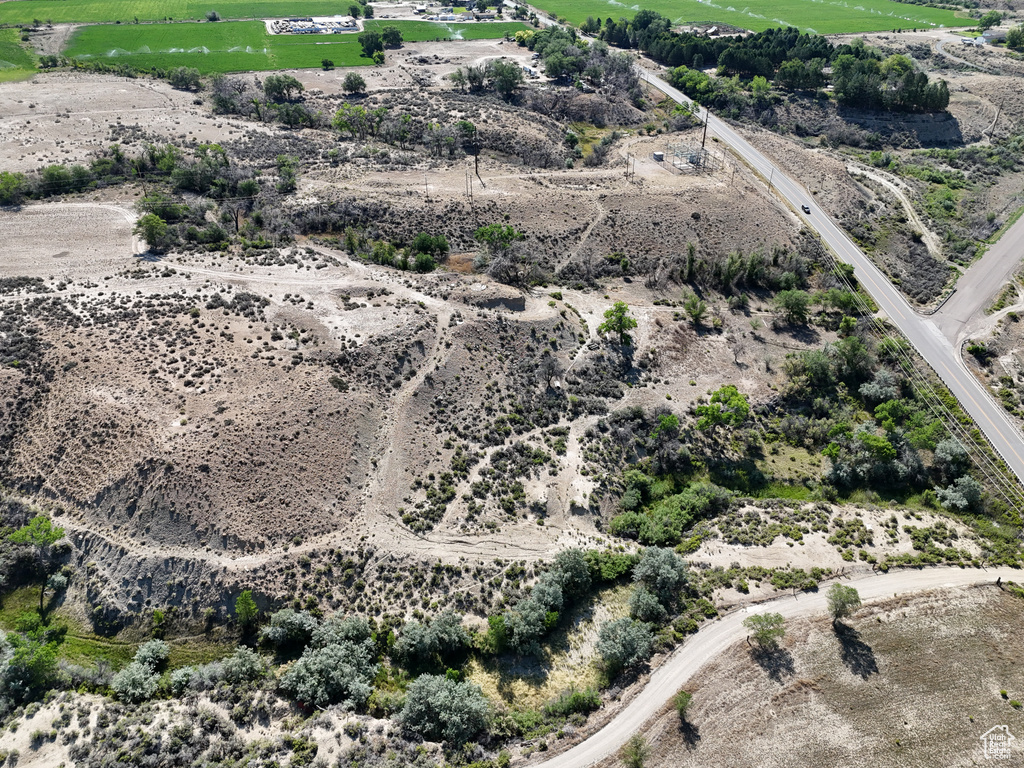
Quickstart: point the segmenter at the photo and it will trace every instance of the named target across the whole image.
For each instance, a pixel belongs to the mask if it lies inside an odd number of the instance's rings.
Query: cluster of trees
[[[585,83],[594,87],[606,87],[611,91],[628,95],[635,102],[640,102],[639,76],[632,59],[626,54],[612,52],[606,43],[598,42],[591,44],[579,37],[575,29],[564,29],[560,27],[549,27],[538,31],[523,31],[516,33],[515,39],[520,44],[539,54],[546,75],[558,81],[580,84]]]
[[[1008,30],[1007,34],[1006,43],[1009,48],[1017,50],[1021,50],[1024,49],[1024,24],[1021,24]]]
[[[629,600],[630,616],[606,622],[600,627],[596,648],[609,675],[613,676],[642,664],[650,658],[654,645],[654,632],[677,613],[689,588],[689,575],[686,561],[670,548],[648,547],[643,552],[633,571],[634,589]]]
[[[755,101],[766,104],[771,81],[781,88],[796,90],[820,88],[829,81],[824,71],[830,66],[837,101],[841,104],[858,108],[908,112],[945,110],[950,96],[945,81],[930,82],[925,73],[915,71],[912,63],[906,56],[896,55],[883,59],[880,53],[858,41],[836,47],[823,36],[803,33],[794,28],[771,29],[746,37],[724,37],[712,39],[707,36],[672,32],[670,20],[653,11],[642,10],[631,20],[605,21],[589,19],[582,27],[585,31],[600,32],[601,39],[615,46],[638,48],[653,58],[673,68],[670,78],[674,85],[705,106],[721,109],[736,107],[741,84],[728,76],[749,80]],[[717,65],[717,78],[710,77],[700,70]]]
[[[343,104],[332,118],[331,125],[340,133],[354,139],[378,138],[390,144],[405,149],[421,144],[431,156],[454,158],[467,154],[476,155],[480,149],[477,128],[471,121],[463,119],[444,124],[438,122],[415,120],[409,113],[397,113],[385,105],[371,109],[359,104]]]
[[[493,90],[507,100],[513,100],[524,83],[524,76],[521,67],[514,62],[508,62],[500,60],[490,60],[484,64],[468,66],[464,68],[458,68],[447,77],[458,90],[469,90],[469,92],[478,92],[486,90]]]
[[[385,59],[384,48],[399,48],[403,43],[403,35],[400,29],[393,25],[385,25],[380,31],[368,30],[358,35],[357,39],[362,49],[364,57],[372,58],[375,64],[382,64]]]
[[[882,60],[874,56],[857,57],[849,54],[843,54],[835,57],[832,63],[832,76],[836,99],[840,104],[865,109],[882,109],[899,112],[930,112],[945,111],[949,102],[949,91],[946,81],[930,82],[927,73],[916,71],[912,61],[906,56],[895,54]]]
[[[619,501],[621,512],[612,519],[609,530],[613,535],[636,540],[648,546],[672,546],[681,542],[687,530],[697,521],[726,511],[730,506],[733,493],[710,482],[699,481],[691,483],[678,492],[674,492],[674,483],[662,481],[637,469],[625,471],[623,479],[625,489]]]
[[[44,626],[43,619],[46,592],[60,593],[67,588],[71,571],[66,568],[56,571],[55,547],[64,537],[64,529],[53,525],[49,517],[38,515],[6,535],[5,539],[28,557],[22,559],[16,555],[14,560],[28,572],[34,571],[40,586],[39,613],[24,613],[15,620],[15,631],[7,633],[0,631],[0,718],[5,717],[18,706],[34,700],[58,681],[57,653],[64,636],[65,628]],[[5,576],[0,573],[0,587]]]
[[[181,243],[188,243],[219,248],[231,238],[224,226],[233,226],[235,233],[255,237],[258,230],[259,215],[242,225],[244,217],[253,211],[263,188],[251,170],[233,165],[224,149],[218,145],[200,145],[188,156],[172,144],[161,147],[150,145],[145,152],[154,170],[140,175],[144,179],[154,172],[168,182],[172,192],[192,192],[220,202],[220,223],[206,222],[206,213],[213,205],[209,203],[189,204],[175,200],[161,189],[155,190],[136,203],[141,215],[135,226],[135,233],[144,239],[152,250],[159,252]],[[283,156],[278,159],[278,192],[294,190],[296,167],[294,160]]]
[[[369,239],[364,232],[350,227],[346,231],[344,238],[344,247],[350,254],[362,257],[374,263],[403,270],[412,270],[423,273],[430,272],[448,259],[449,245],[444,235],[432,235],[420,232],[406,245],[385,240],[374,241]]]
[[[300,100],[304,90],[303,84],[291,75],[271,74],[262,80],[221,75],[214,76],[210,82],[210,102],[215,113],[241,115],[264,122],[280,122],[292,128],[321,125],[325,120],[320,113],[310,111]]]
[[[559,623],[561,611],[588,592],[592,584],[591,565],[581,550],[571,549],[559,553],[551,569],[543,574],[528,596],[502,616],[490,617],[489,647],[498,652],[505,650],[522,655],[534,655],[539,653],[541,639]]]
[[[796,251],[777,246],[767,253],[759,249],[745,255],[741,249],[722,255],[704,255],[698,253],[693,243],[688,243],[686,254],[679,271],[681,281],[692,284],[704,290],[713,290],[729,296],[744,290],[752,291],[757,290],[780,291],[806,288],[809,274],[815,265],[813,261]]]

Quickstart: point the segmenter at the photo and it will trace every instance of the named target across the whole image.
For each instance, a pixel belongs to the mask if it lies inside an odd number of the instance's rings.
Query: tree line
[[[675,32],[669,19],[653,11],[641,9],[632,20],[588,20],[581,28],[611,45],[639,49],[657,61],[673,68],[672,83],[705,106],[722,107],[715,82],[700,70],[717,65],[719,76],[736,76],[747,79],[763,78],[786,90],[816,89],[832,81],[837,102],[845,106],[903,112],[932,112],[945,110],[950,99],[946,81],[931,82],[925,73],[916,71],[911,60],[902,54],[886,57],[860,40],[837,46],[821,35],[800,32],[797,28],[774,28],[748,36],[726,36],[713,38],[688,32]]]

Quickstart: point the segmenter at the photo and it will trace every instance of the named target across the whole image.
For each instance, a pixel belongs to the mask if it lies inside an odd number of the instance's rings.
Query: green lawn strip
[[[21,80],[31,76],[36,70],[36,59],[21,43],[18,29],[5,29],[0,31],[0,82]]]
[[[756,0],[736,6],[692,0],[649,0],[638,5],[610,4],[600,0],[542,0],[535,6],[579,25],[589,16],[596,18],[632,18],[640,8],[656,11],[680,24],[696,22],[725,23],[756,31],[779,26],[793,26],[822,34],[852,33],[898,29],[971,26],[970,20],[960,19],[951,11],[924,6],[899,3],[888,0],[864,0],[855,4],[831,0]]]

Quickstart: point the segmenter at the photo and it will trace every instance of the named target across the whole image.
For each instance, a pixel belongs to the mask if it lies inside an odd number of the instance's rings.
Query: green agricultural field
[[[12,29],[0,30],[0,82],[6,82],[25,79],[33,74],[36,70],[35,58],[22,46],[18,30]]]
[[[650,0],[630,5],[614,0],[539,0],[535,6],[580,25],[589,15],[599,19],[631,17],[642,8],[656,11],[677,23],[702,22],[724,23],[757,31],[778,26],[793,26],[802,30],[822,34],[855,33],[896,29],[971,26],[971,20],[958,18],[952,11],[882,0],[747,0],[731,3],[720,0]]]
[[[408,42],[428,41],[439,39],[460,39],[469,40],[502,38],[507,31],[512,36],[518,31],[533,28],[519,22],[480,22],[454,23],[419,21],[374,20],[364,21],[365,29],[378,31],[384,26],[391,25],[399,27],[402,31],[404,40]]]
[[[372,62],[363,56],[356,34],[303,36],[268,35],[262,22],[195,23],[86,26],[79,30],[72,39],[63,54],[85,61],[97,60],[113,63],[124,63],[140,68],[194,67],[204,74],[239,71],[258,71],[320,67],[322,59],[331,59],[337,67],[367,65]],[[367,29],[378,29],[386,24],[398,25],[407,41],[418,41],[452,37],[461,31],[465,39],[498,38],[526,27],[517,23],[448,24],[424,22],[368,21]]]
[[[131,22],[137,17],[140,21],[204,19],[209,11],[215,10],[225,19],[257,19],[303,15],[331,15],[347,13],[348,3],[324,0],[201,0],[10,0],[0,3],[0,23],[31,23],[34,19],[57,22]]]

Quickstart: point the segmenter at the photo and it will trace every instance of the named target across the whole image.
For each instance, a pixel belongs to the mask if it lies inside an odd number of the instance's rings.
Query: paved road
[[[802,593],[759,604],[750,610],[739,610],[703,627],[672,655],[669,660],[653,673],[647,685],[627,707],[601,730],[569,751],[539,764],[536,768],[586,768],[613,754],[652,717],[657,714],[674,693],[710,661],[747,636],[741,621],[753,612],[771,611],[780,613],[787,618],[803,618],[827,613],[826,589],[813,593]],[[1021,571],[1009,568],[986,570],[936,568],[867,576],[846,582],[858,590],[863,602],[931,589],[994,582],[999,576],[1004,580],[1021,579]]]
[[[763,176],[786,202],[799,211],[802,205],[810,206],[811,214],[800,214],[809,227],[814,228],[839,258],[855,267],[855,273],[861,284],[882,310],[930,365],[977,424],[997,452],[1020,481],[1024,483],[1024,439],[983,385],[965,367],[958,350],[930,318],[919,316],[886,277],[817,204],[805,188],[785,175],[762,154],[728,125],[706,111],[709,133],[728,145],[750,166]],[[653,74],[641,69],[641,77],[679,103],[693,104],[688,97]]]
[[[957,282],[956,291],[933,317],[935,323],[948,339],[955,344],[962,341],[975,330],[976,323],[970,321],[987,319],[983,311],[993,302],[1003,286],[1020,266],[1024,255],[1024,217],[1021,217],[988,251],[963,274]]]

